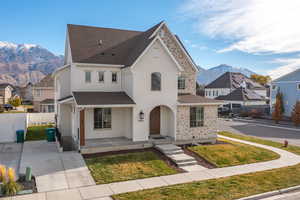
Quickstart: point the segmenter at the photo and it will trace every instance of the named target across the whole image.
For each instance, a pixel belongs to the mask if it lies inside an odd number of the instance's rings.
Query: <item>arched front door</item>
[[[158,106],[154,108],[150,113],[150,135],[159,135],[160,133],[160,125],[161,127],[160,120],[161,122],[160,115],[160,106]]]

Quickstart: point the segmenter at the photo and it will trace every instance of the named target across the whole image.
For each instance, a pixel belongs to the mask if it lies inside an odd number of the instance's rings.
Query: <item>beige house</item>
[[[54,112],[54,82],[52,77],[50,76],[52,75],[47,75],[39,82],[33,85],[32,88],[33,101],[34,109],[35,112]]]
[[[2,83],[4,84],[0,84],[0,105],[3,104],[7,104],[9,100],[13,95],[13,90],[14,90],[13,86],[7,83]]]
[[[217,107],[223,102],[217,100],[209,99],[196,95],[196,76],[199,70],[177,36],[172,33],[163,21],[145,31],[137,31],[74,25],[68,25],[65,54],[65,65],[57,70],[54,74],[55,82],[55,106],[57,117],[57,126],[63,137],[63,141],[74,146],[82,151],[103,151],[101,144],[109,141],[111,145],[115,141],[119,141],[123,144],[141,145],[140,147],[160,141],[175,143],[188,143],[192,141],[203,142],[215,142],[216,136]],[[119,151],[122,146],[118,146]]]

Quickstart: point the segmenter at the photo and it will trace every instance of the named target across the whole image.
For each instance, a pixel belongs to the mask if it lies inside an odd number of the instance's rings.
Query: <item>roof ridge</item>
[[[141,33],[145,31],[130,30],[128,29],[115,28],[105,27],[94,26],[88,25],[83,25],[71,24],[67,24],[67,27],[74,26],[80,27],[93,28],[112,30],[126,31],[130,32],[134,32]]]

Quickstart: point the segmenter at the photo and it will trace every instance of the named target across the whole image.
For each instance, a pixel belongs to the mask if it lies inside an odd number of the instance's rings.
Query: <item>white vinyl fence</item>
[[[25,134],[28,126],[39,125],[53,123],[55,122],[55,114],[53,113],[7,113],[3,114],[0,114],[0,143],[11,142],[15,142],[16,140],[16,130],[20,130],[21,129],[25,131]]]

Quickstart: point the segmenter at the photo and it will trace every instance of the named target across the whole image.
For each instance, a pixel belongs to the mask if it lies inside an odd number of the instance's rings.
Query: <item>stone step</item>
[[[189,166],[198,165],[198,163],[195,159],[194,161],[189,161],[185,162],[177,163],[177,166],[180,167]]]
[[[164,154],[170,156],[168,155],[181,154],[185,152],[182,150],[174,150],[176,151],[163,152]]]
[[[167,156],[170,158],[176,163],[178,164],[179,163],[187,162],[191,161],[195,161],[195,159],[191,156],[187,155],[183,153],[179,154],[176,154]]]
[[[160,145],[156,145],[155,148],[156,148],[160,151],[164,153],[172,152],[173,151],[182,150],[181,148],[175,145],[171,144],[164,144]]]

